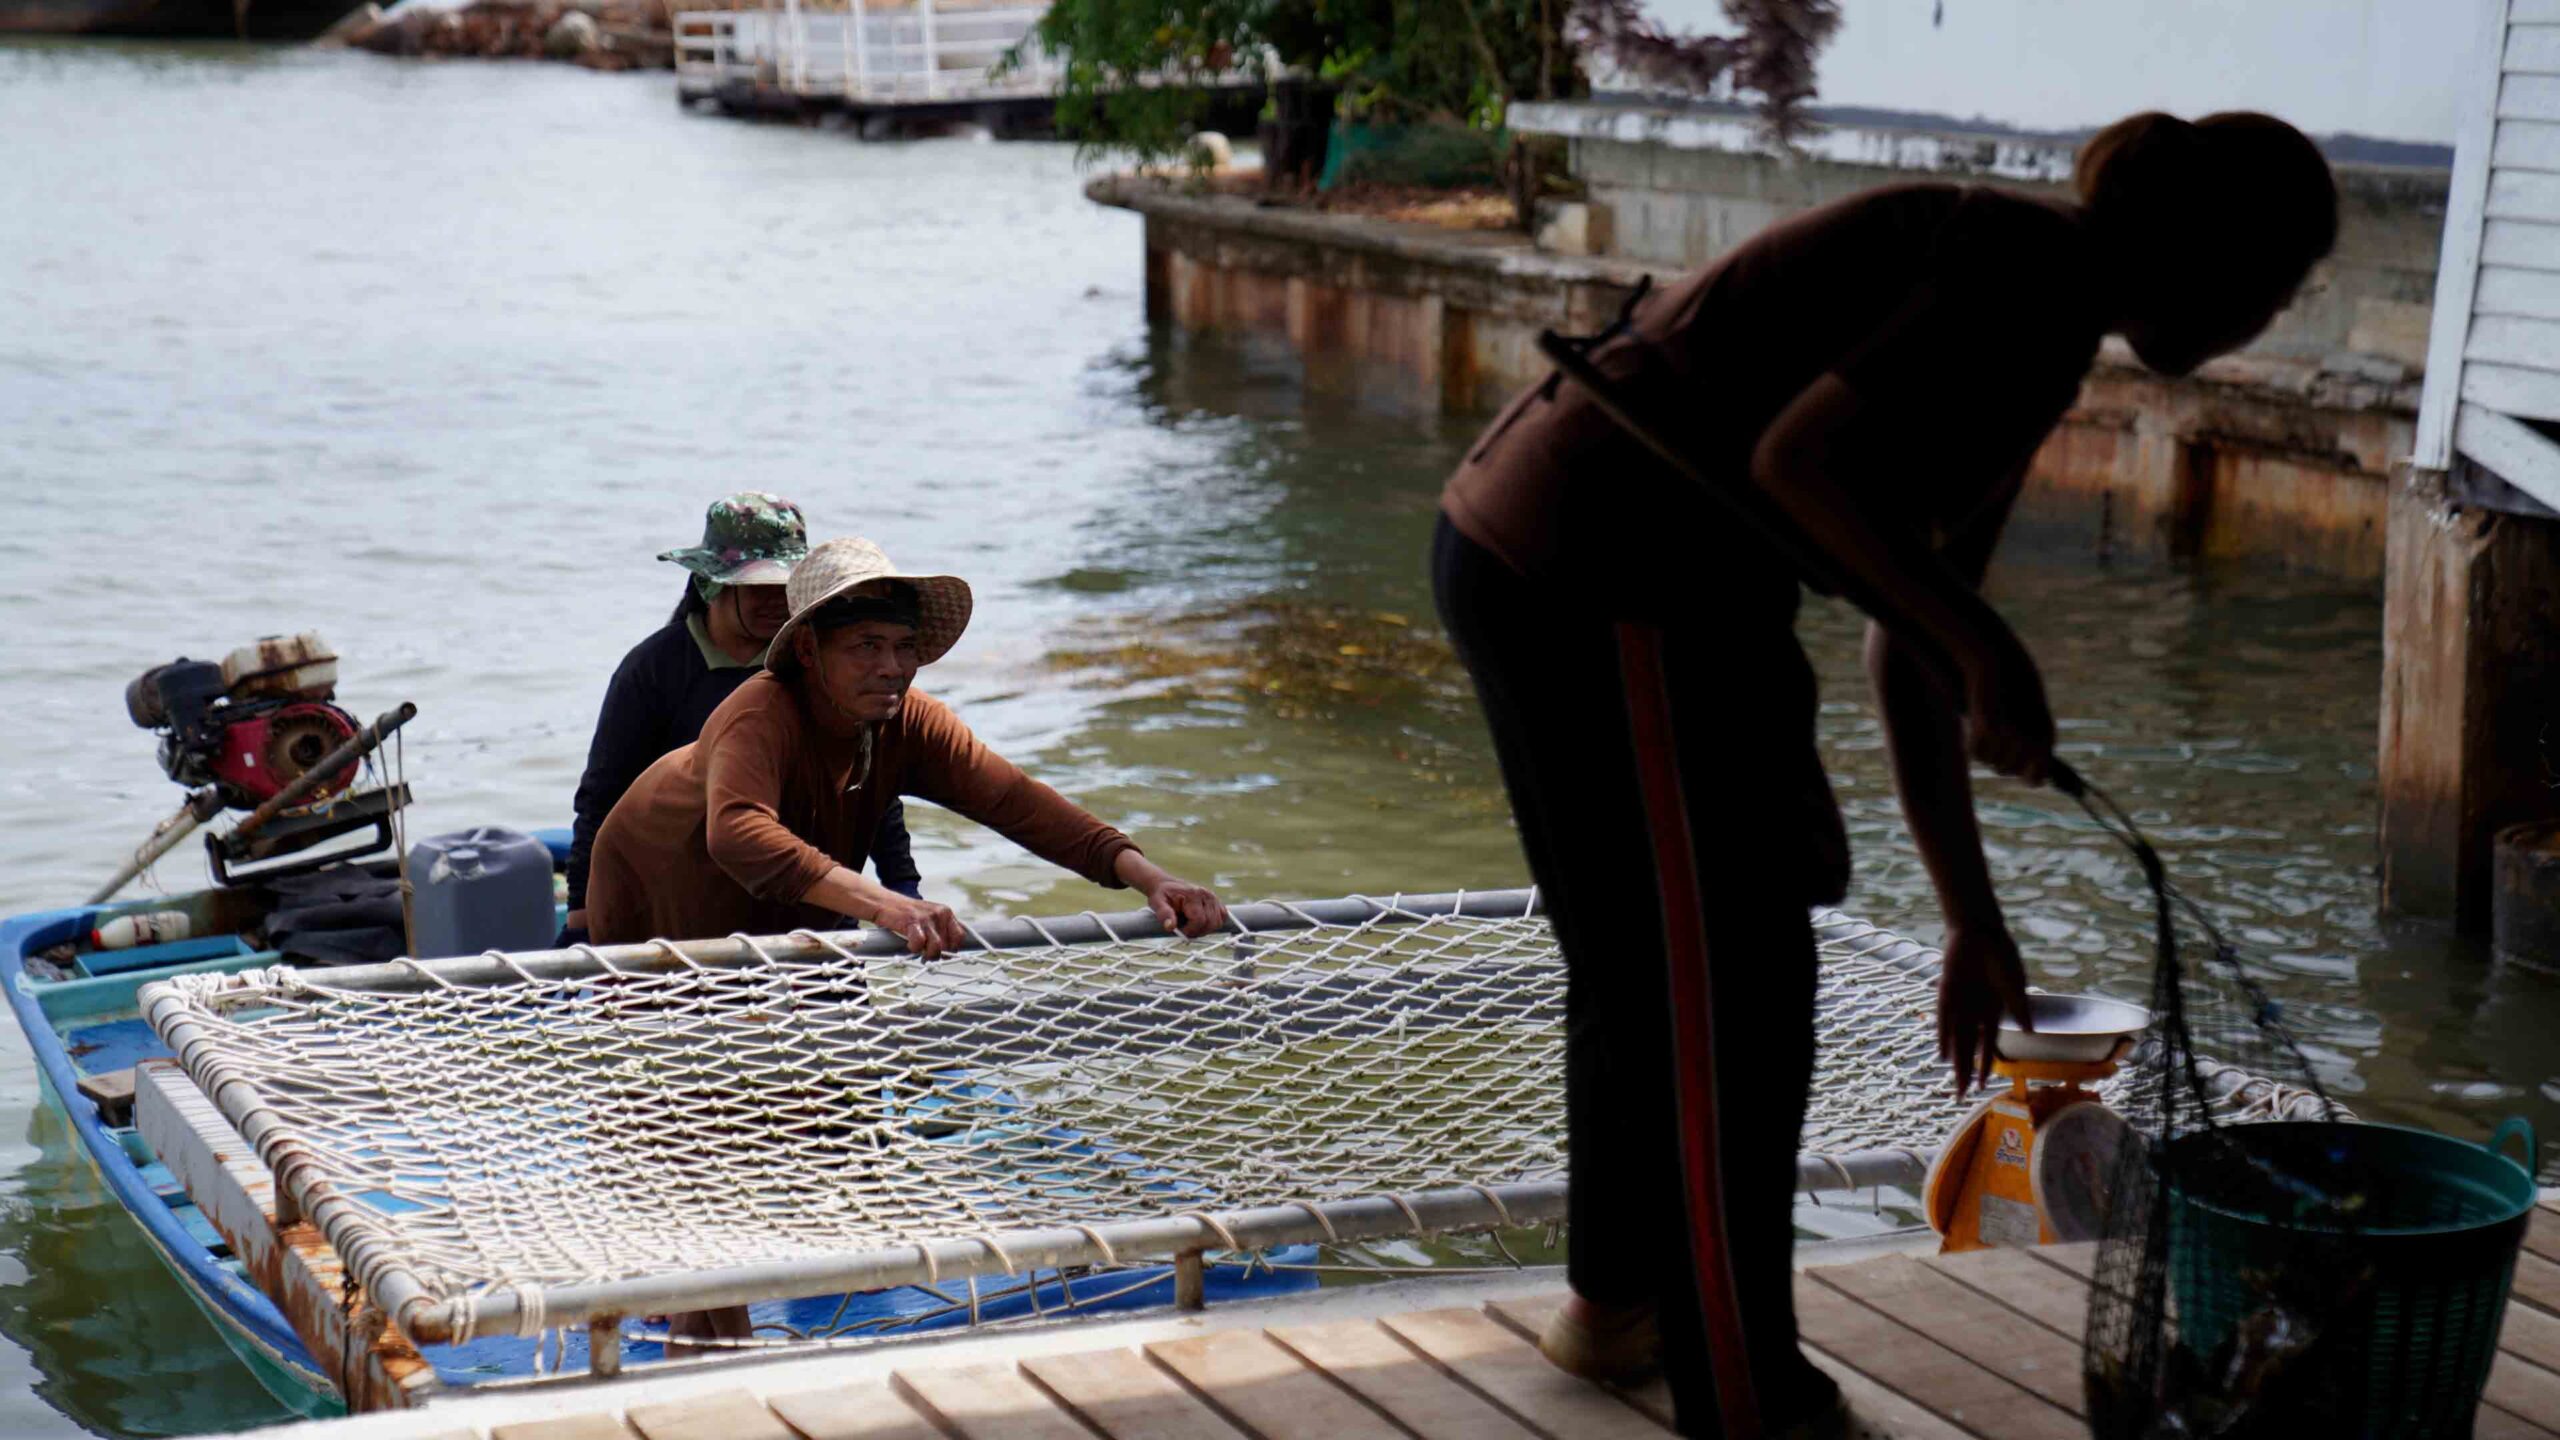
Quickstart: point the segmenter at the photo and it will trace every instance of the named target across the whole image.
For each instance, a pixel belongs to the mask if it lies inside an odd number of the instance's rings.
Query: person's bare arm
[[[1965,748],[1973,758],[2004,774],[2040,784],[2051,755],[2053,727],[2037,669],[2016,636],[1966,579],[1920,544],[1896,544],[1871,520],[1859,477],[1845,473],[1840,456],[1858,450],[1875,454],[1880,445],[1851,446],[1849,439],[1884,422],[1841,378],[1826,373],[1790,402],[1756,444],[1749,475],[1835,563],[1858,578],[1954,666],[1963,694]],[[1902,442],[1924,449],[1928,437],[1908,435]]]
[[[912,952],[931,960],[965,942],[965,934],[950,907],[901,895],[847,867],[838,866],[823,876],[801,897],[803,902],[866,921],[903,938]]]
[[[1887,744],[1900,803],[1947,922],[1938,1011],[1939,1058],[1952,1061],[1959,1096],[1989,1074],[2000,1014],[2004,1009],[2026,1023],[2025,973],[1992,887],[1974,809],[1962,725],[1943,683],[1924,672],[1911,653],[1880,625],[1869,625],[1865,660],[1885,721]],[[2023,475],[2021,468],[1951,537],[1943,553],[1956,577],[1978,588]]]
[[[1193,938],[1228,924],[1227,907],[1210,888],[1171,874],[1134,848],[1121,851],[1114,859],[1115,874],[1122,882],[1144,895],[1154,916],[1168,929]]]

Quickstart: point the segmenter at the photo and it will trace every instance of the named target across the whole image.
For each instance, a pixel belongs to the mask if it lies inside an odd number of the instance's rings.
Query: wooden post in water
[[[2478,26],[2448,196],[2421,402],[2410,465],[2394,479],[2387,518],[2384,667],[2379,764],[2383,903],[2392,912],[2449,918],[2475,934],[2491,928],[2493,836],[2506,825],[2560,817],[2560,434],[2560,323],[2553,322],[2551,272],[2560,270],[2560,230],[2529,200],[2545,171],[2559,165],[2560,94],[2542,77],[2552,63],[2520,3],[2471,0]]]
[[[2560,813],[2560,523],[2460,503],[2445,472],[2410,470],[2392,490],[2388,526],[2379,768],[2383,899],[2393,913],[2451,919],[2468,932],[2485,933],[2491,925],[2493,837],[2504,827]]]
[[[938,97],[940,86],[935,7],[934,0],[918,0],[924,70],[924,96],[929,100]]]
[[[867,0],[851,0],[850,21],[853,31],[853,69],[848,90],[849,98],[866,98],[869,86],[867,31]]]

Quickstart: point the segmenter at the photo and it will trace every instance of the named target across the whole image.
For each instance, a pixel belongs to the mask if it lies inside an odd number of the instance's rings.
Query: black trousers
[[[1434,543],[1434,585],[1442,618],[1482,700],[1524,847],[1566,956],[1571,1285],[1592,1302],[1656,1304],[1681,1434],[1720,1435],[1684,1191],[1663,914],[1629,720],[1615,619],[1601,607],[1524,579],[1442,519]],[[1811,690],[1791,633],[1720,634],[1706,616],[1664,632],[1664,669],[1703,902],[1712,1010],[1716,1112],[1727,1250],[1763,1424],[1773,1429],[1827,1402],[1832,1388],[1799,1354],[1790,1286],[1795,1164],[1813,1058],[1814,953],[1802,818],[1810,715],[1774,697]]]

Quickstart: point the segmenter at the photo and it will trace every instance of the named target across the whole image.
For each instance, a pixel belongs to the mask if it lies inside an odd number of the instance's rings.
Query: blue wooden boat
[[[283,1405],[301,1415],[334,1415],[344,1409],[326,1368],[309,1353],[283,1310],[257,1286],[226,1240],[117,1105],[113,1077],[169,1052],[139,1013],[135,997],[143,984],[177,974],[239,971],[282,963],[283,956],[248,939],[261,918],[254,890],[214,889],[135,902],[34,912],[0,920],[0,968],[10,1004],[41,1069],[45,1101],[66,1119],[82,1153],[156,1253],[236,1356]],[[918,1287],[771,1302],[750,1309],[759,1327],[894,1336],[1063,1309],[1126,1309],[1172,1302],[1172,1267],[1153,1265],[1095,1277],[1044,1272],[980,1282],[975,1300]],[[503,1336],[423,1351],[447,1388],[536,1373],[536,1340]],[[120,915],[171,910],[187,915],[191,939],[127,949],[90,950],[87,939],[100,923]],[[1317,1282],[1309,1269],[1213,1265],[1206,1276],[1211,1301],[1308,1289]],[[569,1374],[585,1369],[585,1336],[573,1331],[560,1358]],[[661,1356],[658,1345],[634,1340],[625,1342],[625,1359],[641,1363]],[[558,864],[566,862],[567,830],[540,832]],[[1296,1246],[1270,1256],[1286,1267],[1313,1260],[1312,1249]]]

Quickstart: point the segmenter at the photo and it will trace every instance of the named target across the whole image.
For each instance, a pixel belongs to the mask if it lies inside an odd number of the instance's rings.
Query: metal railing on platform
[[[889,5],[853,0],[844,8],[821,9],[798,0],[785,0],[761,8],[678,12],[673,20],[678,83],[697,93],[740,86],[872,106],[928,104],[1045,97],[1056,92],[1063,66],[1034,44],[1024,50],[1022,63],[997,75],[996,67],[1031,34],[1048,9],[1046,4],[993,7],[955,7],[925,0]]]

